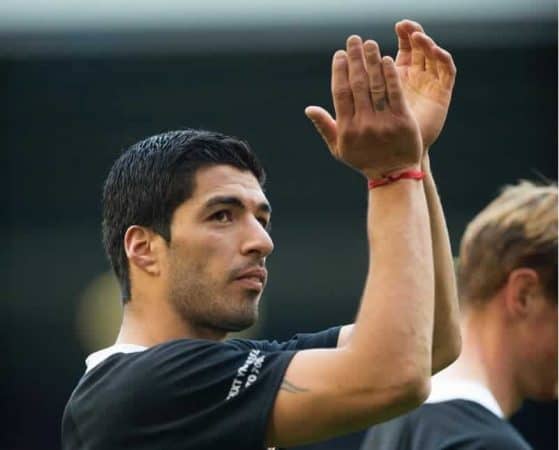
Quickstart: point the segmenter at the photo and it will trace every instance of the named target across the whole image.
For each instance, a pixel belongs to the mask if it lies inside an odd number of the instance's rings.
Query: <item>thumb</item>
[[[337,126],[336,122],[328,112],[321,107],[313,106],[308,106],[305,110],[306,115],[313,123],[318,132],[332,151],[335,151],[337,140]]]

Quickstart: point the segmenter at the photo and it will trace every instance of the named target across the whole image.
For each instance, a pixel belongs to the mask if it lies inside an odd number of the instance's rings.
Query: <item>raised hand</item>
[[[456,69],[451,55],[439,46],[428,36],[424,32],[420,24],[409,20],[404,20],[397,23],[395,27],[398,38],[398,53],[396,59],[396,69],[399,75],[405,96],[420,127],[423,144],[425,149],[431,146],[439,136],[445,122],[449,107],[456,75]]]
[[[328,146],[333,156],[359,171],[370,179],[379,178],[388,173],[401,169],[418,167],[422,154],[422,143],[419,127],[406,101],[394,62],[390,57],[381,58],[378,45],[373,41],[367,41],[363,44],[359,36],[351,36],[347,41],[346,51],[337,51],[333,57],[331,86],[336,120],[324,109],[316,106],[308,106],[304,112],[311,119]]]

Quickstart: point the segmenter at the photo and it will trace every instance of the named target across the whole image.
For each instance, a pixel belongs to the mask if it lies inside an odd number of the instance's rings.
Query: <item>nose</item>
[[[269,255],[274,250],[274,245],[271,237],[268,232],[259,221],[254,218],[250,222],[247,227],[245,237],[242,244],[241,253],[247,255],[254,254],[261,258]]]

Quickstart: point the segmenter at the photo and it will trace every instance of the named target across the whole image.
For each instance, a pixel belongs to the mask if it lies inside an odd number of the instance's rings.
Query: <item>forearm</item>
[[[433,251],[435,286],[435,303],[432,360],[432,370],[433,374],[443,369],[455,360],[459,355],[461,344],[459,325],[459,311],[455,272],[450,242],[443,209],[441,203],[432,174],[427,152],[421,165],[426,175],[423,183],[428,207]]]
[[[434,266],[435,290],[435,304],[433,338],[432,355],[432,374],[436,373],[450,364],[459,355],[461,344],[461,338],[459,328],[459,312],[458,299],[452,253],[444,214],[430,167],[428,156],[426,156],[422,167],[426,174],[423,184],[429,213]],[[347,325],[341,328],[338,340],[338,348],[348,344],[353,333],[354,325]]]
[[[431,375],[431,355],[433,331],[434,291],[433,268],[430,225],[425,196],[421,182],[410,180],[402,180],[393,184],[371,190],[369,196],[368,230],[370,249],[370,264],[361,305],[347,348],[364,357],[358,370],[365,374],[372,372],[379,382],[396,383],[402,373],[425,380]],[[378,376],[380,370],[385,376]]]

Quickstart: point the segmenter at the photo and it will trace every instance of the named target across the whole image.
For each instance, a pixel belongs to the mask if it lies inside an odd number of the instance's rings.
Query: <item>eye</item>
[[[270,220],[264,217],[261,217],[256,219],[260,222],[264,229],[265,229],[268,231],[272,230],[271,229],[271,224]]]
[[[227,223],[232,221],[232,215],[231,211],[225,210],[220,210],[212,215],[210,218],[212,220],[221,223]]]

